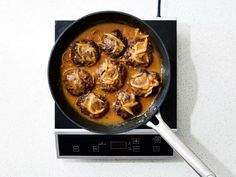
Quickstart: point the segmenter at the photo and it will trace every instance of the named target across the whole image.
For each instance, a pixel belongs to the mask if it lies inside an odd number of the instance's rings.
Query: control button
[[[93,146],[93,152],[99,152],[100,150],[99,146]]]
[[[153,152],[160,152],[160,146],[153,146]]]
[[[133,146],[133,152],[140,152],[140,146]]]
[[[73,153],[74,152],[79,152],[80,151],[80,147],[77,145],[76,145],[72,146]]]
[[[161,137],[159,136],[154,136],[154,138],[152,138],[154,144],[158,144],[161,143]]]
[[[140,143],[140,139],[138,138],[133,138],[133,144],[139,144]]]

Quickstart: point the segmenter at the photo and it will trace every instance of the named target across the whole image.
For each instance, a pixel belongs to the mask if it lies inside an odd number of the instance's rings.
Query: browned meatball
[[[92,118],[99,118],[105,115],[109,109],[109,105],[105,98],[99,95],[92,92],[91,92],[79,97],[77,101],[77,105],[80,107],[81,111],[82,112],[86,115],[87,115]]]
[[[127,46],[127,41],[125,37],[123,37],[122,33],[117,29],[115,30],[114,30],[110,33],[104,33],[104,36],[102,38],[102,50],[110,56],[110,57],[115,58],[120,57],[118,56],[122,55],[125,50]]]
[[[144,37],[146,38],[138,38],[130,41],[126,52],[124,53],[124,57],[127,65],[136,66],[148,67],[152,61],[153,60],[153,56],[152,52],[153,52],[151,43],[148,39],[148,37]]]
[[[157,89],[160,84],[160,77],[158,73],[154,72],[148,72],[147,70],[143,69],[142,68],[139,72],[131,76],[131,78],[130,82],[131,88],[135,95],[147,97],[148,96],[154,91],[156,91],[153,89]]]
[[[117,64],[111,63],[110,59],[107,59],[100,67],[98,70],[98,85],[99,83],[103,91],[109,92],[113,92],[117,90],[123,86],[127,73],[125,66],[121,64]]]
[[[83,66],[90,66],[95,64],[99,58],[100,56],[98,47],[94,41],[90,40],[80,40],[82,41],[77,41],[73,43],[71,53],[72,60],[76,65]]]
[[[78,96],[88,92],[89,91],[94,87],[94,80],[92,76],[86,71],[82,69],[78,68],[73,68],[68,70],[64,73],[63,74],[63,81],[64,85],[68,91],[70,93],[75,96]]]
[[[142,107],[140,103],[137,99],[135,95],[131,92],[123,91],[119,91],[117,95],[117,100],[113,105],[113,107],[117,114],[118,115],[125,119],[129,118],[138,114],[142,112],[141,111]]]

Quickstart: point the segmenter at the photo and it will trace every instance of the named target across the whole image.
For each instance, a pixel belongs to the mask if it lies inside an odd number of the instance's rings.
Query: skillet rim
[[[123,133],[129,131],[147,123],[159,110],[161,106],[165,99],[169,89],[171,78],[171,66],[169,56],[166,48],[165,45],[160,37],[157,32],[152,29],[146,22],[138,18],[137,17],[127,13],[119,11],[97,11],[99,12],[94,12],[86,15],[76,20],[65,29],[58,37],[55,42],[50,54],[50,56],[48,64],[48,82],[50,91],[53,98],[56,104],[59,109],[65,116],[70,121],[77,126],[87,130],[95,133],[106,134],[112,134]],[[51,64],[52,60],[52,57],[58,44],[73,26],[77,25],[80,21],[90,17],[93,16],[102,15],[100,14],[105,14],[109,15],[109,14],[126,16],[134,20],[137,25],[138,21],[142,26],[145,26],[142,28],[146,28],[151,31],[152,35],[155,36],[156,39],[151,39],[156,42],[157,38],[158,43],[154,44],[158,47],[160,53],[163,60],[165,60],[167,67],[164,68],[165,72],[167,72],[167,79],[165,80],[165,84],[163,89],[158,98],[160,97],[159,101],[154,105],[156,106],[152,106],[154,103],[149,106],[148,111],[151,106],[152,107],[153,107],[148,117],[143,116],[147,111],[138,117],[142,117],[143,118],[139,118],[139,121],[135,121],[137,122],[131,126],[126,127],[128,123],[122,124],[122,128],[117,127],[116,129],[112,129],[114,131],[111,131],[112,125],[111,127],[110,125],[108,131],[107,131],[103,129],[99,129],[102,127],[107,128],[108,126],[100,124],[95,125],[100,127],[98,128],[93,128],[82,125],[73,119],[68,115],[67,115],[63,109],[64,108],[60,106],[58,99],[60,99],[56,97],[54,92],[52,88],[51,81],[50,72],[52,68]],[[121,21],[125,23],[127,21],[123,19]],[[92,122],[92,124],[95,122],[89,121],[86,122]],[[165,57],[162,57],[164,53]],[[155,102],[157,98],[155,98],[154,101]],[[160,51],[160,47],[162,51]]]

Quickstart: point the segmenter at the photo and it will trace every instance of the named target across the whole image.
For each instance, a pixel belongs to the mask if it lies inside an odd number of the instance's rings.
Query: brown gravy
[[[77,97],[71,95],[62,84],[64,94],[66,98],[73,108],[75,109],[84,117],[101,124],[115,124],[124,122],[123,118],[117,115],[115,111],[113,110],[112,105],[116,100],[116,96],[117,92],[109,93],[102,91],[99,86],[96,85],[92,92],[98,93],[103,96],[108,100],[110,107],[109,111],[101,118],[93,119],[85,115],[81,112],[79,108],[76,104]],[[88,29],[79,35],[75,40],[88,39],[93,40],[97,42],[101,40],[103,33],[109,33],[115,29],[119,29],[122,33],[127,39],[129,41],[134,35],[135,28],[130,26],[116,23],[102,23],[104,24],[99,24]],[[147,69],[149,71],[155,71],[161,75],[161,60],[160,55],[158,51],[153,44],[154,51],[153,49],[153,60],[151,64]],[[68,68],[75,67],[79,67],[74,64],[70,58],[70,52],[71,48],[69,46],[64,53],[62,57],[61,76]],[[140,96],[140,101],[142,105],[142,113],[144,113],[151,104],[157,94],[153,94],[145,98]],[[104,61],[105,55],[103,51],[100,58],[95,65],[91,66],[80,67],[82,68],[90,73],[95,74],[98,68]],[[133,73],[137,72],[140,68],[138,66],[137,68],[130,66],[126,65],[128,73],[125,84],[121,89],[125,90],[129,87],[129,83],[130,77]]]

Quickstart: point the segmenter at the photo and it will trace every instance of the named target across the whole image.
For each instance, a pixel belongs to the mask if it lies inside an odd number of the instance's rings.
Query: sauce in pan
[[[125,80],[124,84],[118,91],[110,92],[106,92],[102,90],[99,84],[97,84],[97,78],[98,68],[104,63],[106,58],[110,58],[106,53],[100,50],[100,57],[94,65],[88,66],[78,66],[72,61],[71,56],[72,45],[74,41],[79,41],[85,39],[92,40],[99,46],[101,43],[104,33],[111,33],[114,29],[118,29],[127,40],[128,44],[135,36],[140,35],[147,35],[144,33],[139,31],[135,28],[127,25],[115,23],[102,23],[104,24],[99,24],[92,27],[88,29],[79,35],[66,50],[62,56],[61,75],[62,80],[63,74],[70,68],[76,68],[78,67],[86,71],[92,75],[95,80],[95,85],[91,91],[97,94],[102,96],[108,101],[109,105],[109,110],[106,114],[101,117],[97,118],[92,118],[82,113],[80,107],[76,103],[79,96],[75,96],[71,94],[63,84],[62,82],[63,91],[66,98],[72,107],[78,111],[84,117],[98,123],[105,124],[114,124],[121,123],[125,121],[122,117],[117,115],[117,114],[113,108],[113,104],[117,99],[117,92],[120,90],[126,90],[130,89],[130,82],[131,76],[140,70],[140,69],[145,67],[127,65],[126,63],[123,63],[126,68],[127,72],[127,76]],[[152,53],[153,59],[149,66],[144,68],[148,71],[153,71],[157,73],[161,76],[161,60],[160,55],[156,47],[152,43],[152,49],[153,47]],[[142,106],[141,114],[145,112],[152,103],[154,99],[158,92],[156,92],[151,94],[146,97],[140,96],[139,100]],[[123,54],[120,57],[113,59],[119,61],[124,57]]]

